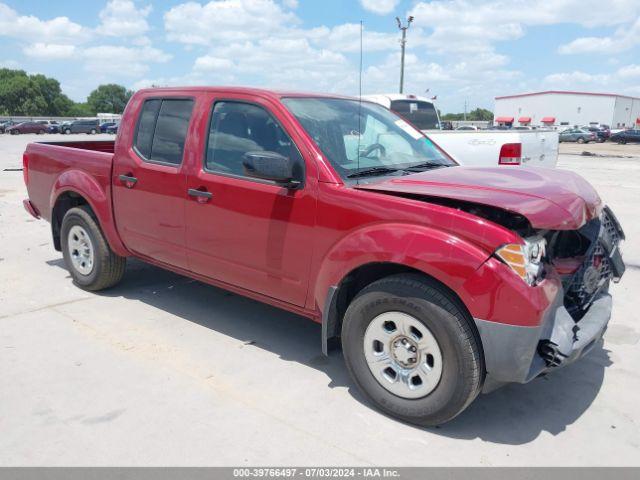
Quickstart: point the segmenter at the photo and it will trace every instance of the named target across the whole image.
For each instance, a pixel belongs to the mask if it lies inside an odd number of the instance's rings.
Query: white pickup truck
[[[403,117],[425,133],[435,143],[450,155],[457,162],[462,165],[477,166],[513,165],[555,167],[558,159],[558,131],[540,129],[534,130],[488,130],[466,131],[442,130],[437,110],[432,100],[414,95],[395,94],[363,95],[363,100],[371,101],[385,106]]]

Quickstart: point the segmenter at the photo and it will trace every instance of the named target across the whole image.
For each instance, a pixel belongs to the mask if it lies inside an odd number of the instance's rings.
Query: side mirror
[[[246,174],[251,177],[270,180],[282,185],[287,188],[294,189],[299,187],[300,182],[294,179],[294,174],[293,169],[294,165],[291,159],[276,152],[268,151],[251,151],[245,153],[243,157],[243,166]]]

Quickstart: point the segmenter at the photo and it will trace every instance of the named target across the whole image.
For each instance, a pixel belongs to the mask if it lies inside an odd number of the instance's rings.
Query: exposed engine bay
[[[421,197],[422,200],[460,210],[488,220],[515,232],[523,238],[528,245],[535,243],[542,246],[542,252],[535,250],[540,266],[537,281],[541,281],[549,272],[551,267],[561,278],[565,294],[564,299],[564,306],[576,322],[581,319],[601,292],[606,292],[611,281],[617,282],[621,277],[625,269],[620,252],[620,243],[625,237],[617,219],[609,207],[604,208],[599,218],[592,219],[578,230],[537,230],[533,228],[527,218],[522,215],[496,207],[437,197]]]

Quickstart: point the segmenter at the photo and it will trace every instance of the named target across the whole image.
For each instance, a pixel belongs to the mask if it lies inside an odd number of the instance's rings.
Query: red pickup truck
[[[426,136],[382,106],[349,98],[240,88],[157,88],[138,91],[128,103],[115,141],[30,143],[24,155],[24,177],[29,197],[23,204],[30,214],[50,221],[54,247],[62,253],[75,284],[93,292],[116,285],[124,275],[126,258],[130,256],[296,313],[321,323],[323,353],[340,341],[348,370],[368,399],[378,408],[405,421],[423,425],[437,425],[456,417],[478,394],[508,382],[526,382],[580,358],[601,338],[611,315],[610,282],[619,280],[625,269],[618,246],[625,236],[613,213],[584,179],[564,170],[460,167]]]

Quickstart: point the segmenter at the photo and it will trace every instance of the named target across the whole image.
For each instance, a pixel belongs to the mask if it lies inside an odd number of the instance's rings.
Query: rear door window
[[[134,146],[139,155],[146,161],[177,166],[182,162],[187,131],[193,107],[193,99],[152,99],[145,102],[140,115]]]

